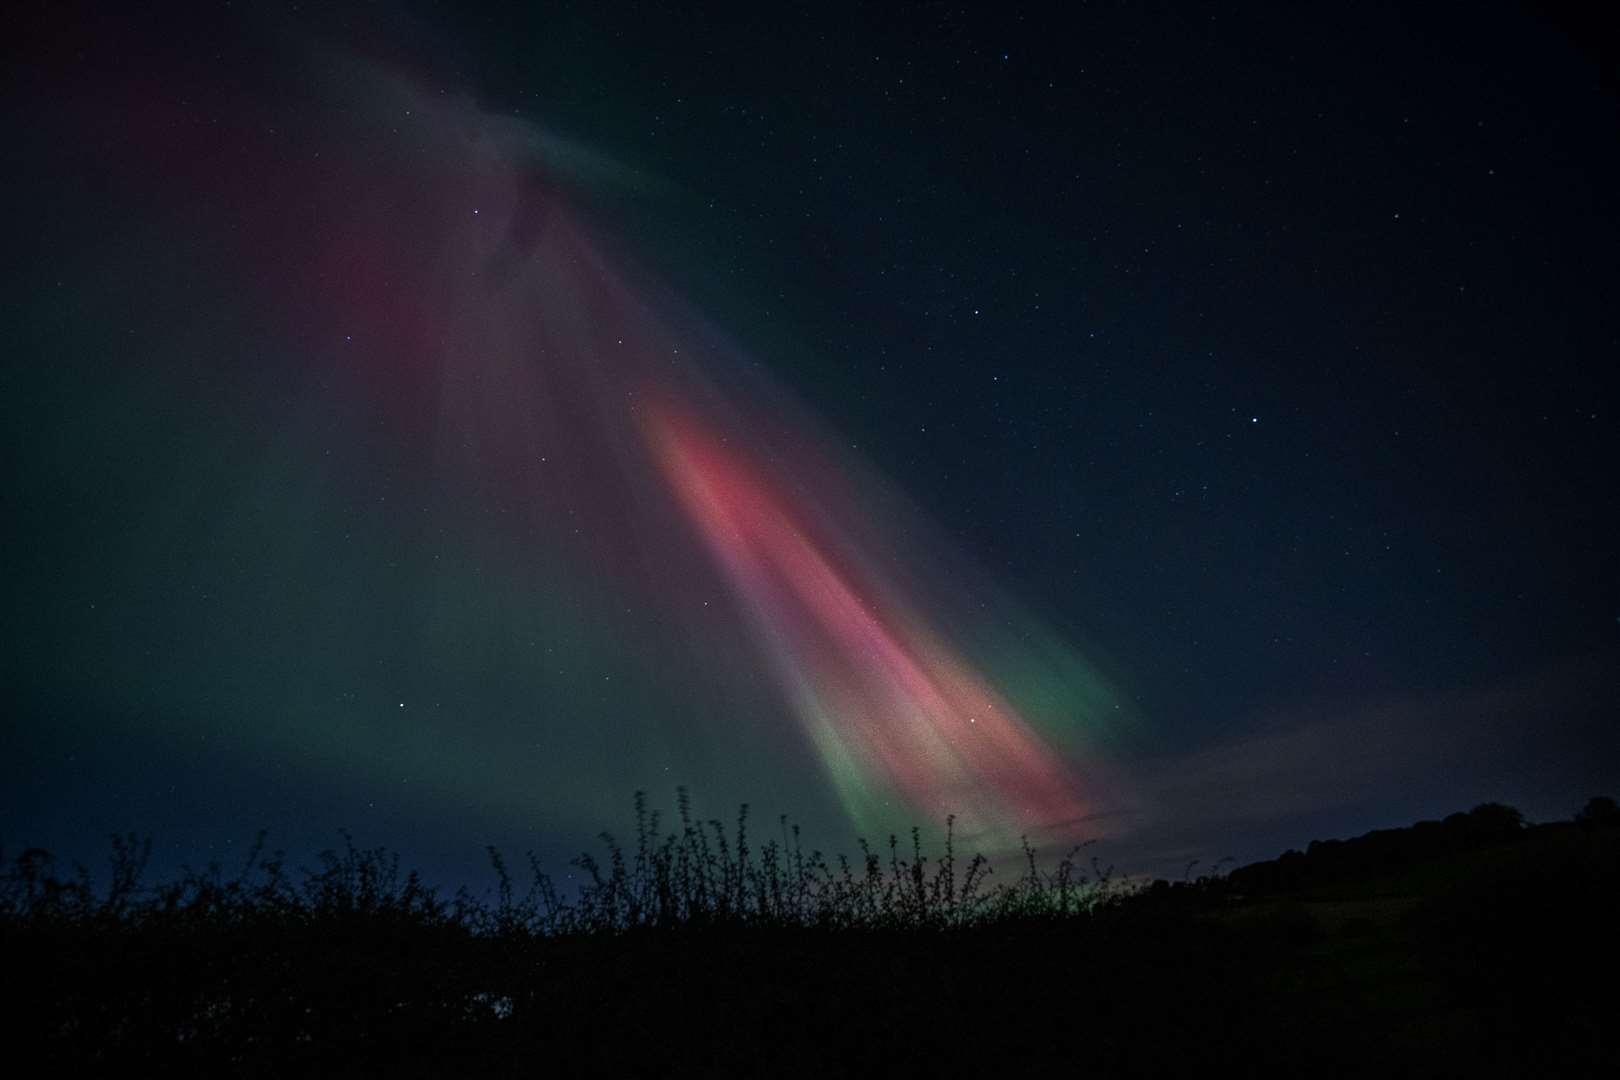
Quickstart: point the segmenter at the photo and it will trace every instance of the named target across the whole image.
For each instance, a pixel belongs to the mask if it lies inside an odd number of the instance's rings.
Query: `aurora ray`
[[[738,454],[730,453],[691,420],[657,408],[647,422],[650,441],[677,494],[745,604],[796,715],[820,753],[846,807],[858,821],[871,821],[881,793],[891,787],[932,819],[956,812],[973,832],[1075,821],[1087,813],[1077,780],[1029,728],[1009,702],[923,626],[893,611],[878,611],[846,571],[812,538],[810,526],[754,475]]]

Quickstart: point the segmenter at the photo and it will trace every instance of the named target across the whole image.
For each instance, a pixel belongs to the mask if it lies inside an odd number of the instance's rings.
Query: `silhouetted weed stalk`
[[[958,860],[953,816],[947,819],[943,853],[932,859],[923,853],[920,830],[912,828],[909,846],[892,834],[883,852],[861,839],[858,858],[803,850],[799,827],[780,817],[778,834],[759,844],[750,834],[749,806],[741,806],[732,831],[717,820],[695,820],[686,789],[677,789],[677,827],[667,831],[640,791],[635,796],[636,844],[632,853],[604,831],[602,858],[584,852],[570,863],[584,875],[573,895],[566,897],[530,853],[528,887],[520,892],[505,859],[493,846],[487,850],[497,880],[492,903],[459,889],[448,901],[413,872],[401,876],[397,854],[356,847],[346,832],[342,851],[322,851],[316,867],[289,871],[284,852],[267,853],[262,833],[233,879],[216,863],[166,884],[143,886],[151,845],[132,836],[114,837],[107,888],[99,892],[81,864],[62,875],[50,854],[31,848],[0,868],[0,921],[12,931],[46,927],[260,926],[360,919],[477,937],[577,937],[676,929],[781,928],[845,930],[945,930],[1019,921],[1085,917],[1136,891],[1093,858],[1083,866],[1076,861],[1085,844],[1073,849],[1050,870],[1041,869],[1035,850],[1024,841],[1024,869],[1016,881],[992,883],[993,867],[982,853]]]

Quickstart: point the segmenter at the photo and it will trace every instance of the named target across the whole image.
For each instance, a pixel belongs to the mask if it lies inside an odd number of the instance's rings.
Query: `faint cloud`
[[[1337,812],[1344,815],[1335,835],[1349,835],[1494,800],[1513,802],[1532,815],[1566,816],[1590,793],[1582,785],[1620,771],[1620,734],[1614,720],[1620,688],[1620,656],[1610,653],[1543,666],[1488,686],[1460,688],[1435,694],[1305,704],[1248,725],[1253,734],[1188,753],[1140,761],[1133,770],[1140,798],[1131,809],[1129,830],[1118,841],[1138,861],[1162,867],[1185,858],[1211,859],[1234,847],[1297,830],[1318,829]],[[1279,852],[1263,850],[1245,857],[1268,857]],[[1294,843],[1325,837],[1302,835]]]

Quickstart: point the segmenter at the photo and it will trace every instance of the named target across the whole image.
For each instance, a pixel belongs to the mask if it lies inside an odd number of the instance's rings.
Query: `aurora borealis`
[[[623,821],[632,790],[692,789],[705,813],[790,813],[832,848],[956,815],[961,834],[992,852],[1097,839],[1152,860],[1255,851],[1335,814],[1402,819],[1469,799],[1553,800],[1613,766],[1614,614],[1613,403],[1592,358],[1614,341],[1599,285],[1576,274],[1558,222],[1519,226],[1513,209],[1566,186],[1590,236],[1613,234],[1610,150],[1537,174],[1533,124],[1486,94],[1474,111],[1517,137],[1479,148],[1461,89],[1425,113],[1334,67],[1311,100],[1332,132],[1307,136],[1307,105],[1237,81],[1231,94],[1294,141],[1272,145],[1170,77],[1192,57],[1225,73],[1229,48],[1177,29],[1143,75],[1109,49],[1081,63],[1029,21],[936,34],[871,13],[837,41],[748,19],[704,29],[633,20],[606,7],[475,15],[38,17],[6,97],[17,140],[8,325],[7,693],[12,756],[0,839],[78,846],[129,827],[184,849],[239,843],[262,825],[297,846],[344,828],[448,867],[489,841],[565,852]],[[1413,160],[1462,162],[1470,187],[1382,157],[1404,110],[1439,132]],[[1422,237],[1394,236],[1426,206]]]
[[[1009,830],[1071,825],[1085,817],[1085,787],[1039,739],[1003,694],[959,660],[894,602],[880,603],[881,592],[859,589],[816,543],[802,514],[795,514],[719,442],[692,422],[656,406],[647,422],[653,449],[683,503],[749,609],[793,710],[810,736],[855,824],[882,828],[877,798],[889,789],[904,797],[907,808],[937,819],[960,812],[970,836],[998,824]]]
[[[271,328],[285,370],[261,373],[282,395],[271,416],[244,405],[268,430],[216,435],[245,491],[221,491],[217,462],[178,462],[132,511],[145,526],[186,532],[187,565],[171,567],[199,603],[232,599],[201,592],[197,570],[271,558],[300,597],[238,596],[258,626],[227,628],[179,665],[215,665],[229,683],[269,666],[283,685],[252,703],[259,720],[232,734],[253,757],[289,755],[393,779],[422,799],[488,805],[497,813],[535,812],[534,791],[547,792],[544,814],[582,829],[619,811],[625,785],[602,790],[604,775],[746,798],[750,789],[700,761],[775,749],[789,789],[830,791],[847,827],[873,836],[957,813],[965,834],[992,845],[1077,828],[1106,773],[1103,760],[1077,752],[1122,706],[1077,656],[1061,671],[1037,655],[1004,687],[965,656],[964,641],[986,634],[1045,635],[949,564],[948,542],[908,515],[857,458],[832,451],[829,439],[732,344],[616,259],[569,204],[565,149],[532,125],[488,116],[467,100],[445,101],[384,66],[343,63],[329,78],[357,104],[309,133],[297,157],[321,166],[270,186],[301,191],[299,205],[258,207],[248,237],[222,236],[192,300],[204,309],[238,301],[299,314]],[[401,574],[385,587],[371,568],[333,566],[330,544],[365,530]],[[396,651],[361,669],[372,715],[351,708],[362,691],[347,685],[357,639]],[[521,684],[528,714],[489,723],[482,695]],[[1042,678],[1042,732],[1020,715],[1018,679]],[[214,332],[181,315],[160,327],[165,351]],[[159,655],[129,678],[181,687],[186,677]],[[132,558],[161,562],[174,533],[162,533]],[[165,214],[186,214],[182,200],[156,186]],[[728,722],[692,717],[694,699]],[[268,624],[285,653],[265,655]],[[316,340],[318,356],[288,360]],[[191,705],[205,726],[210,702]],[[216,402],[185,403],[200,416]]]

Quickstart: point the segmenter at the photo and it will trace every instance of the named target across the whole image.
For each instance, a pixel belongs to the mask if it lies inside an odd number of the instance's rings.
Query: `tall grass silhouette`
[[[1015,869],[998,874],[983,854],[961,855],[951,819],[938,854],[926,854],[920,830],[832,858],[810,849],[786,817],[760,835],[744,805],[730,825],[696,816],[681,789],[669,823],[637,793],[632,845],[602,833],[600,848],[572,859],[574,882],[565,892],[531,854],[521,883],[497,849],[487,850],[496,883],[486,892],[440,894],[385,849],[343,844],[296,868],[262,836],[230,871],[216,863],[149,885],[150,843],[115,836],[103,876],[34,848],[0,859],[0,1033],[35,1059],[76,1074],[139,1066],[210,1074],[492,1073],[865,1075],[1040,1067],[1068,1054],[1052,1032],[1082,1033],[1092,1074],[1177,1075],[1208,1068],[1336,1075],[1516,1075],[1548,1061],[1575,1073],[1615,1060],[1616,1042],[1604,1025],[1614,999],[1560,980],[1573,958],[1595,972],[1620,959],[1608,930],[1620,878],[1620,815],[1596,799],[1572,822],[1526,827],[1517,811],[1491,804],[1440,821],[1323,844],[1232,872],[1145,883],[1118,876],[1080,847],[1045,865],[1027,842]]]
[[[284,852],[269,852],[262,832],[232,878],[216,862],[158,886],[144,883],[151,843],[132,834],[112,837],[106,887],[98,892],[85,866],[62,867],[42,849],[28,849],[0,868],[0,917],[9,927],[133,929],[182,924],[304,923],[321,919],[395,920],[478,936],[580,937],[675,929],[741,929],[918,930],[961,929],[1015,920],[1083,917],[1136,890],[1093,857],[1082,867],[1079,845],[1047,870],[1025,840],[1021,876],[996,883],[990,860],[981,853],[958,859],[953,816],[946,820],[942,854],[925,855],[919,828],[913,827],[906,845],[894,834],[879,851],[862,838],[856,858],[804,850],[799,826],[779,816],[776,835],[761,842],[750,833],[750,807],[742,804],[730,830],[718,819],[696,820],[686,789],[677,789],[677,827],[668,831],[642,791],[635,794],[636,843],[629,852],[612,833],[601,833],[602,854],[582,853],[570,861],[582,875],[574,895],[566,895],[530,853],[528,885],[521,891],[505,857],[493,846],[486,849],[497,882],[492,900],[475,897],[463,888],[446,899],[414,871],[402,874],[397,853],[357,847],[345,831],[343,848],[322,851],[314,868],[289,869]]]

